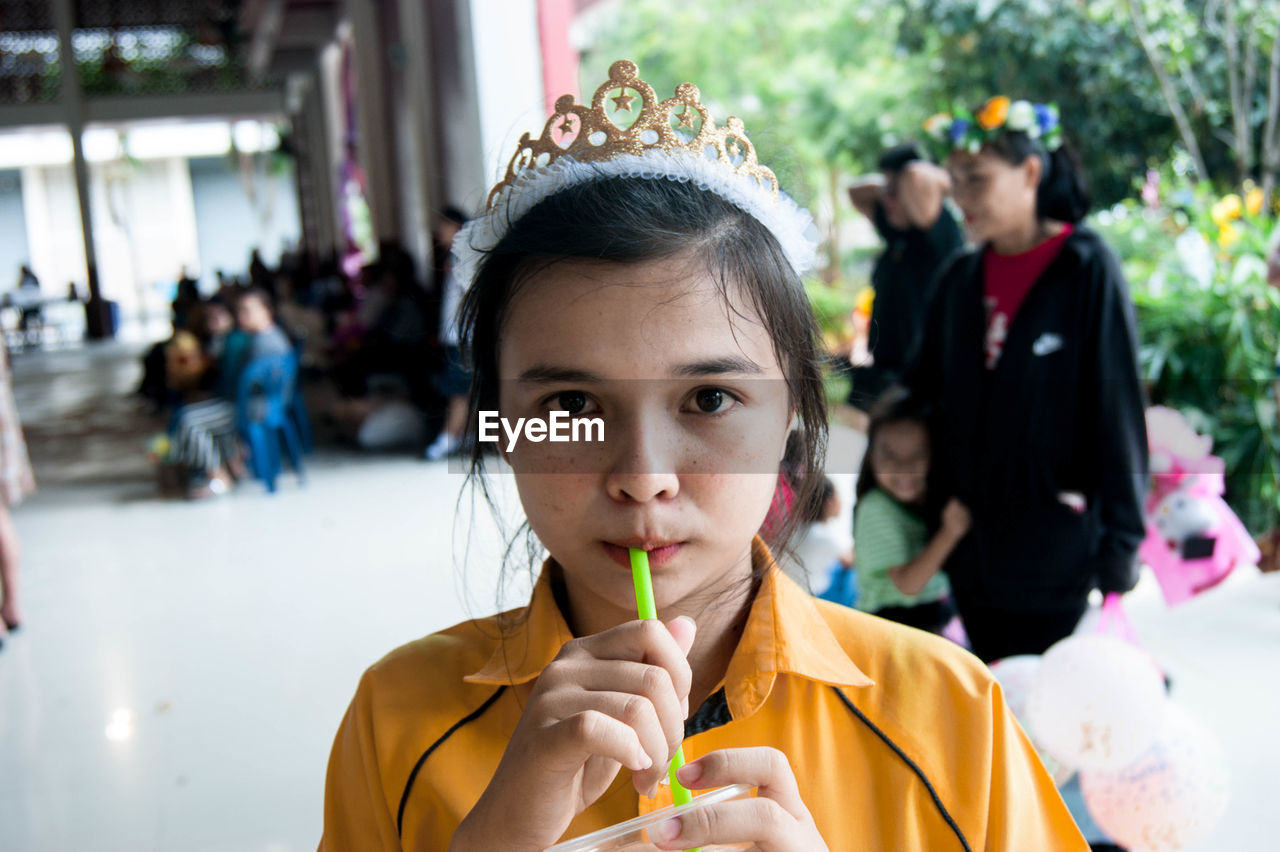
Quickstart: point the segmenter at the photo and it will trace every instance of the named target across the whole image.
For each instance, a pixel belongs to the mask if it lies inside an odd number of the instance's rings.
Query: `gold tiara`
[[[563,95],[555,102],[555,111],[536,140],[524,133],[502,179],[489,193],[485,210],[492,209],[504,191],[530,169],[544,168],[562,157],[585,163],[599,163],[626,155],[641,155],[651,151],[690,155],[716,161],[719,168],[753,181],[769,191],[776,201],[779,184],[772,170],[760,164],[740,118],[731,115],[723,128],[718,128],[701,100],[698,88],[688,81],[676,87],[675,96],[660,102],[652,86],[638,77],[636,63],[621,59],[610,66],[608,80],[596,90],[590,107],[575,103],[573,95]]]

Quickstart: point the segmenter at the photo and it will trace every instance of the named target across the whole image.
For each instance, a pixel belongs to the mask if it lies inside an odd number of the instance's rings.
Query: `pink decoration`
[[[1181,603],[1221,582],[1239,564],[1257,564],[1261,553],[1239,519],[1221,497],[1224,492],[1224,461],[1211,454],[1212,438],[1199,435],[1179,412],[1156,406],[1146,413],[1151,456],[1152,486],[1146,505],[1147,535],[1139,549],[1139,558],[1153,569],[1169,606]]]

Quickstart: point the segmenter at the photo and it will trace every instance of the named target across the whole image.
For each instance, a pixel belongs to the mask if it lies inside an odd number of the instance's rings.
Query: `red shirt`
[[[994,369],[1000,357],[1008,331],[1021,305],[1035,283],[1057,256],[1073,229],[1073,225],[1065,224],[1061,232],[1025,252],[1012,255],[997,254],[989,245],[984,254],[984,305],[986,309],[987,323],[984,349],[986,369]]]

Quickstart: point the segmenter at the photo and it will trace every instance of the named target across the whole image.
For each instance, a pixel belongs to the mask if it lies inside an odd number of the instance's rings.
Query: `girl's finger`
[[[657,620],[636,620],[594,635],[570,641],[565,647],[573,646],[577,652],[584,652],[599,659],[624,660],[662,666],[670,675],[677,694],[681,699],[687,698],[692,679],[691,670],[686,657],[686,649],[682,648],[666,626]]]
[[[660,666],[624,661],[598,662],[582,666],[576,684],[589,692],[616,692],[643,696],[651,702],[655,709],[670,750],[673,754],[684,738],[684,721],[688,714],[687,699],[678,698],[668,671]]]
[[[647,759],[647,765],[637,766],[631,762],[620,761],[634,772],[637,791],[647,791],[663,777],[674,750],[669,744],[653,704],[644,696],[619,692],[589,692],[577,691],[566,695],[557,703],[556,712],[566,718],[592,713],[602,714],[630,729]],[[614,755],[596,752],[608,757]]]
[[[794,773],[785,754],[777,749],[764,747],[719,749],[687,764],[678,771],[677,778],[687,787],[693,789],[715,788],[737,783],[747,784],[758,787],[758,795],[776,802],[796,819],[811,820],[810,815],[800,796]]]
[[[546,730],[547,753],[544,760],[547,768],[560,771],[577,771],[589,757],[598,756],[610,759],[638,773],[651,769],[655,762],[644,748],[635,729],[606,713],[595,710],[585,710],[568,716]]]
[[[810,825],[802,825],[775,801],[767,798],[752,798],[731,801],[693,810],[661,823],[651,834],[651,838],[660,849],[679,850],[714,844],[752,843],[763,852],[816,852],[824,847],[812,845],[816,830]]]

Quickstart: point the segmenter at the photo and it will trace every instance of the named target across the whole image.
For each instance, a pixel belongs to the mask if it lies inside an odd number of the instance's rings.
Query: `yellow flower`
[[[1228,219],[1239,219],[1240,213],[1244,208],[1244,204],[1238,195],[1233,192],[1227,196],[1222,196],[1222,211],[1224,211]]]
[[[1236,242],[1239,238],[1239,233],[1233,224],[1228,221],[1220,224],[1220,228],[1217,243],[1222,248],[1227,248]]]
[[[976,117],[979,124],[984,130],[990,130],[1000,127],[1006,120],[1011,102],[1007,96],[998,96],[990,99],[979,112]]]
[[[867,287],[862,290],[858,295],[855,302],[855,312],[868,317],[871,315],[872,308],[875,294],[873,288]]]
[[[1263,204],[1264,196],[1263,190],[1259,187],[1255,186],[1246,193],[1245,200],[1245,208],[1251,216],[1257,216],[1261,212]]]
[[[1211,216],[1214,222],[1220,226],[1232,220],[1240,218],[1243,208],[1243,204],[1239,196],[1233,193],[1223,197],[1211,209]]]

